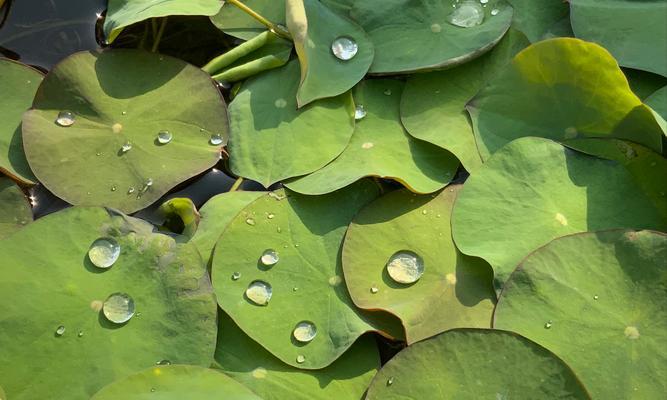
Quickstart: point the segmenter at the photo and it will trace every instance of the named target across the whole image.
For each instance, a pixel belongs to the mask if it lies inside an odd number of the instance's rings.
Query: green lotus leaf
[[[32,211],[31,207],[22,191],[14,182],[7,178],[0,176],[0,240],[21,228],[33,219]]]
[[[625,68],[623,70],[625,75],[629,82],[630,86],[635,94],[644,101],[651,95],[663,87],[667,85],[667,78],[653,73]],[[653,107],[656,104],[648,104]]]
[[[630,172],[621,164],[576,152],[548,139],[528,137],[515,140],[501,149],[474,175],[469,178],[459,196],[452,213],[452,229],[455,242],[461,252],[486,259],[494,269],[497,288],[501,286],[524,256],[555,238],[579,232],[614,228],[667,229],[667,222]]]
[[[108,43],[111,43],[120,33],[124,27],[152,18],[164,17],[172,15],[195,15],[212,16],[219,12],[222,2],[219,0],[109,0],[108,4],[108,8],[103,28]]]
[[[263,400],[250,390],[223,373],[212,369],[188,365],[166,365],[164,366],[156,366],[136,374],[125,377],[108,385],[93,396],[90,400],[141,400],[149,398],[157,400],[207,400],[213,398],[224,398],[236,400]]]
[[[226,2],[216,15],[211,17],[211,22],[227,34],[244,40],[248,40],[267,30],[266,26],[262,24],[234,5]],[[242,0],[242,3],[269,20],[276,24],[285,25],[286,15],[285,4],[285,0]]]
[[[350,140],[354,129],[354,115],[352,98],[349,93],[333,98],[324,99],[297,110],[296,94],[299,84],[299,64],[294,61],[281,68],[272,70],[246,81],[230,105],[230,134],[229,149],[231,170],[236,174],[256,181],[267,187],[276,182],[292,177],[307,174],[321,168],[341,153]]]
[[[586,137],[612,137],[630,140],[661,152],[661,137],[665,134],[654,116],[631,90],[625,77],[616,62],[606,50],[595,44],[569,38],[559,38],[542,41],[525,49],[472,100],[467,107],[472,119],[477,145],[483,160],[514,139],[525,136],[537,136],[558,140]]]
[[[570,0],[572,27],[577,37],[599,43],[610,51],[622,66],[648,71],[667,76],[667,24],[665,24],[665,15],[667,15],[667,3],[662,0]]]
[[[250,338],[225,314],[221,312],[218,340],[215,356],[215,367],[221,369],[228,375],[245,385],[266,400],[283,400],[287,399],[300,400],[360,400],[379,367],[379,357],[375,339],[370,335],[364,335],[347,351],[329,367],[318,370],[302,370],[286,365]]]
[[[4,259],[0,266],[0,301],[4,305],[0,319],[0,348],[0,375],[7,394],[11,400],[57,398],[86,399],[110,382],[149,367],[160,361],[208,366],[213,355],[216,336],[216,305],[205,266],[195,247],[190,244],[178,244],[169,236],[153,233],[150,225],[140,220],[120,215],[112,215],[102,208],[74,207],[49,215],[30,224],[0,242],[0,253]],[[134,301],[137,313],[125,324],[112,323],[105,316],[103,303],[112,293],[127,293]],[[110,238],[118,243],[120,251],[117,261],[108,269],[96,268],[87,254],[92,243],[100,238]]]
[[[506,0],[514,9],[512,24],[514,28],[526,35],[530,42],[537,42],[545,38],[551,31],[554,26],[565,20],[569,26],[569,8],[567,2],[556,0]]]
[[[157,216],[162,219],[162,228],[173,231],[169,228],[173,226],[182,227],[182,232],[177,232],[184,236],[191,238],[197,230],[201,217],[193,201],[189,198],[172,198],[161,204],[157,211]]]
[[[213,82],[202,70],[173,58],[136,50],[113,50],[100,53],[83,52],[73,55],[54,68],[44,80],[37,93],[31,110],[23,116],[23,136],[26,154],[35,175],[54,194],[74,205],[105,205],[127,212],[133,212],[151,204],[179,183],[213,166],[220,158],[220,146],[210,144],[211,135],[217,135],[223,143],[227,133],[227,116],[224,102]],[[61,112],[73,112],[74,120],[72,126],[61,126],[56,121]],[[158,133],[168,131],[174,138],[167,144],[159,144]],[[131,144],[131,150],[122,151],[127,143]]]
[[[317,0],[286,0],[287,26],[293,38],[301,68],[301,81],[297,95],[297,104],[301,107],[315,100],[339,95],[349,90],[365,76],[374,58],[373,44],[364,30],[350,19],[333,11]],[[334,44],[341,40],[355,44],[354,54],[345,54],[335,55],[333,48]]]
[[[418,196],[404,189],[392,192],[378,199],[360,211],[349,227],[344,244],[342,257],[346,283],[351,296],[356,305],[364,309],[378,309],[390,312],[401,319],[406,332],[407,343],[413,343],[450,329],[464,327],[480,327],[489,328],[496,296],[493,287],[493,274],[489,265],[479,258],[466,256],[458,252],[451,238],[450,217],[453,204],[461,185],[454,185],[447,188],[436,196]],[[410,255],[417,261],[414,266],[407,261],[395,263],[398,278],[409,277],[411,282],[417,276],[412,268],[422,266],[423,275],[415,283],[401,283],[394,280],[388,271],[390,263],[396,254]]]
[[[406,133],[400,122],[399,107],[404,83],[397,80],[379,79],[362,81],[354,90],[354,97],[358,107],[363,107],[366,116],[357,123],[351,140],[344,152],[335,160],[323,168],[309,175],[286,183],[288,189],[305,194],[322,194],[331,192],[348,185],[366,176],[376,176],[393,179],[408,187],[411,191],[419,193],[432,193],[444,187],[453,177],[458,166],[458,160],[449,152],[429,143],[414,139]]]
[[[460,2],[453,0],[430,0],[417,2],[409,0],[365,0],[355,1],[349,15],[364,28],[370,37],[375,47],[375,58],[368,72],[376,74],[407,73],[432,69],[449,67],[463,63],[478,56],[491,49],[502,37],[510,26],[513,10],[504,0],[490,0],[485,8],[474,0]],[[474,11],[484,16],[481,24],[465,28],[448,22],[460,7],[475,7]]]
[[[455,400],[504,399],[531,400],[536,399],[590,399],[589,395],[570,368],[554,354],[530,340],[510,332],[486,329],[461,329],[447,332],[404,349],[386,364],[377,374],[368,390],[366,400]]]
[[[42,74],[37,70],[7,59],[0,59],[0,93],[3,93],[0,97],[0,135],[0,172],[7,174],[17,180],[30,184],[35,183],[35,178],[29,166],[24,153],[21,129],[21,121],[23,113],[30,108],[34,95],[43,78]]]
[[[617,230],[577,234],[557,239],[539,249],[523,260],[506,285],[495,312],[494,325],[501,329],[510,329],[538,343],[559,355],[575,371],[595,399],[661,399],[667,390],[667,353],[663,345],[667,339],[667,305],[664,300],[666,280],[667,237],[664,233],[647,231],[621,231]]]
[[[665,86],[655,92],[646,99],[646,104],[659,114],[663,119],[667,119],[667,86]]]
[[[264,192],[252,192],[239,191],[224,193],[213,197],[204,204],[199,211],[201,218],[200,223],[194,235],[191,240],[196,246],[205,260],[210,259],[217,241],[231,220],[244,208],[259,197],[265,194]]]
[[[362,181],[344,190],[320,197],[304,196],[281,190],[264,195],[252,203],[233,219],[217,243],[212,262],[212,278],[219,305],[239,326],[245,333],[286,364],[305,369],[316,369],[326,367],[337,359],[365,332],[379,330],[392,337],[400,336],[401,328],[390,316],[382,313],[360,311],[355,308],[345,286],[339,255],[341,244],[348,225],[358,210],[377,196],[378,190],[372,181]],[[299,342],[292,332],[301,321],[314,325],[315,335],[310,342]],[[309,328],[305,332],[308,338],[313,329]],[[267,299],[268,286],[272,295]]]
[[[413,75],[408,80],[401,101],[401,120],[407,131],[415,138],[432,143],[449,151],[456,155],[468,172],[473,173],[483,164],[478,151],[467,111],[465,109],[467,102],[513,58],[515,54],[530,44],[528,40],[521,32],[511,29],[492,51],[473,61],[449,70]]]

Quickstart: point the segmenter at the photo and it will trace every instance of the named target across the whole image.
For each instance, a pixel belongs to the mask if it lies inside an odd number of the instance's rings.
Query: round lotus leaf
[[[393,337],[401,336],[401,326],[390,316],[383,313],[362,311],[355,308],[345,286],[339,254],[343,238],[348,225],[357,211],[377,196],[379,188],[371,181],[362,181],[344,190],[320,197],[304,196],[282,190],[270,193],[254,201],[232,220],[216,245],[212,262],[212,278],[219,305],[238,325],[246,334],[285,363],[299,368],[314,369],[326,367],[339,357],[365,332],[380,330]],[[293,332],[300,322],[308,322],[314,329],[308,329],[310,340],[299,341]]]
[[[405,330],[408,343],[413,343],[453,328],[470,327],[490,328],[492,314],[496,296],[493,287],[493,272],[489,265],[479,258],[466,256],[458,252],[451,238],[450,218],[452,207],[461,185],[454,185],[447,188],[436,196],[418,196],[404,189],[392,192],[378,199],[361,210],[349,227],[344,244],[342,257],[346,283],[351,296],[356,305],[364,309],[378,309],[388,311],[401,319]],[[393,265],[394,274],[399,277],[419,278],[415,283],[402,283],[394,280],[388,270]],[[423,275],[418,276],[420,266]]]
[[[362,107],[366,115],[357,122],[352,138],[342,154],[327,166],[309,175],[286,183],[287,188],[305,194],[322,194],[331,192],[348,185],[364,177],[371,176],[394,179],[416,193],[432,193],[444,187],[454,176],[459,164],[454,155],[432,144],[415,139],[406,133],[400,122],[400,101],[404,83],[397,80],[380,79],[363,81],[354,88],[354,96],[357,107]]]
[[[449,70],[413,75],[408,80],[401,99],[401,120],[406,130],[415,138],[432,143],[453,153],[461,162],[468,172],[473,173],[483,164],[478,151],[468,113],[465,108],[467,102],[513,58],[515,54],[530,44],[529,40],[520,32],[511,28],[501,41],[492,51],[473,61]]]
[[[111,43],[120,33],[124,27],[149,19],[154,18],[164,17],[172,15],[185,15],[194,16],[198,15],[211,16],[217,14],[223,2],[219,0],[109,0],[107,12],[104,22],[103,28],[108,43]]]
[[[14,182],[7,178],[0,176],[0,239],[5,237],[18,230],[28,223],[32,221],[33,217],[31,207],[22,191]]]
[[[625,77],[614,58],[603,48],[598,45],[571,38],[560,38],[546,40],[532,45],[518,54],[510,65],[504,68],[467,106],[472,119],[478,148],[484,161],[505,144],[519,137],[536,136],[559,140],[587,137],[615,137],[639,143],[657,151],[661,151],[661,139],[664,133],[654,116],[631,90]]]
[[[350,349],[327,368],[316,370],[301,370],[285,364],[247,336],[226,314],[221,313],[218,340],[215,356],[216,363],[214,367],[222,369],[225,373],[243,384],[266,400],[283,400],[287,399],[300,400],[360,400],[378,369],[380,361],[376,341],[372,335],[364,335],[355,342]]]
[[[570,0],[571,23],[576,36],[583,39],[599,43],[610,51],[622,66],[648,71],[667,76],[667,46],[664,41],[667,36],[667,24],[665,24],[665,15],[667,15],[667,3],[663,0]]]
[[[207,400],[213,398],[226,398],[236,400],[263,400],[250,390],[223,373],[212,369],[188,365],[165,365],[163,366],[156,366],[133,375],[123,378],[108,385],[93,396],[90,400],[143,400],[148,398],[158,400]]]
[[[493,266],[496,286],[500,287],[519,263],[526,255],[557,237],[580,232],[614,228],[667,229],[667,222],[651,199],[641,189],[630,172],[621,164],[576,152],[548,139],[528,137],[515,140],[494,154],[477,173],[469,178],[459,195],[452,213],[452,229],[455,242],[460,251],[466,254],[483,258]]]
[[[667,119],[667,86],[665,86],[655,92],[645,100],[646,104],[659,114],[663,119]]]
[[[231,170],[236,174],[256,181],[267,187],[276,182],[292,177],[307,174],[325,166],[344,150],[354,130],[354,107],[351,95],[347,93],[337,97],[320,100],[298,110],[296,96],[299,84],[299,64],[294,61],[281,68],[275,69],[250,79],[244,84],[230,105],[230,134],[229,149]]]
[[[127,212],[134,212],[154,202],[176,185],[216,164],[227,133],[227,116],[224,101],[209,76],[197,68],[175,58],[134,50],[113,50],[100,53],[87,52],[74,54],[54,68],[44,80],[35,97],[33,109],[24,114],[23,133],[26,155],[36,176],[54,194],[73,205],[105,205]],[[167,144],[160,143],[158,135],[165,132],[171,137]],[[209,142],[212,136],[223,138],[215,146]],[[59,125],[60,116],[66,117]]]
[[[201,220],[195,233],[191,240],[198,249],[205,260],[209,260],[212,255],[215,245],[221,235],[231,220],[244,208],[259,197],[265,194],[264,192],[255,192],[237,191],[224,193],[213,197],[204,204],[199,211]]]
[[[0,171],[20,181],[32,184],[36,180],[29,166],[24,153],[21,129],[21,121],[23,113],[30,108],[36,91],[43,78],[42,74],[37,70],[16,62],[5,59],[0,59],[0,94],[0,122]]]
[[[102,208],[74,207],[39,219],[0,242],[0,253],[4,259],[0,266],[0,302],[4,305],[0,319],[0,380],[11,400],[59,398],[87,400],[107,383],[165,361],[208,366],[213,355],[216,338],[216,304],[205,266],[195,247],[190,244],[176,244],[174,238],[152,232],[152,226],[134,218],[111,214]],[[99,238],[109,238],[121,247],[116,261],[107,269],[95,267],[88,255],[90,246]],[[134,302],[134,315],[124,324],[112,323],[105,315],[117,321],[132,315],[124,310],[118,314],[111,314],[103,304],[113,293],[126,293]]]
[[[333,11],[318,0],[287,0],[287,26],[292,36],[301,67],[301,81],[297,95],[297,104],[301,107],[315,100],[339,95],[349,90],[365,76],[374,58],[373,44],[364,30],[350,19]]]
[[[409,0],[365,0],[354,2],[350,14],[368,33],[375,47],[375,58],[368,72],[377,74],[408,73],[424,70],[449,67],[463,63],[488,51],[500,40],[510,26],[514,10],[503,0],[490,0],[484,8],[477,0],[465,0],[460,2],[455,0],[432,0],[417,2]],[[478,18],[471,18],[471,13],[475,13]],[[453,20],[458,21],[459,26],[449,21]],[[467,14],[457,17],[457,13]],[[469,27],[464,27],[460,25],[474,25]],[[473,22],[481,22],[475,26]]]
[[[267,27],[233,4],[229,3],[225,3],[216,15],[211,17],[213,24],[227,34],[244,40],[248,40],[267,30]],[[285,4],[285,0],[241,0],[242,3],[275,24],[285,25],[286,15]]]
[[[560,23],[560,21],[566,20],[569,26],[569,8],[567,2],[555,0],[506,0],[514,9],[514,13],[512,21],[512,26],[524,34],[532,43],[537,42],[545,38],[550,32],[554,26]]]
[[[575,371],[595,399],[661,399],[667,391],[667,351],[664,346],[667,336],[667,304],[664,300],[667,283],[667,235],[661,232],[612,230],[577,234],[557,239],[529,255],[512,275],[500,297],[494,318],[494,325],[501,329],[510,329],[538,343],[559,355]]]
[[[368,391],[366,400],[446,400],[513,399],[519,400],[552,399],[584,400],[590,397],[571,369],[554,354],[530,340],[510,332],[486,329],[461,329],[447,332],[430,339],[415,344],[403,350],[382,367],[374,379]]]

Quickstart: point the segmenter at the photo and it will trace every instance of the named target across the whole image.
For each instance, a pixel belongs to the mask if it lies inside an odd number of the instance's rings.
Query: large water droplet
[[[484,19],[484,9],[479,3],[470,0],[462,3],[448,16],[447,21],[453,25],[464,28],[468,28],[480,25]]]
[[[331,49],[334,55],[339,59],[345,61],[352,59],[356,55],[358,51],[358,46],[356,42],[352,39],[348,37],[342,36],[334,40],[331,46]]]
[[[61,336],[65,333],[66,329],[65,326],[61,325],[59,326],[58,326],[55,332],[55,333],[57,336]]]
[[[135,306],[134,301],[127,293],[112,293],[105,301],[102,309],[103,313],[107,320],[114,323],[119,324],[125,323],[131,319],[135,312]]]
[[[120,246],[116,240],[112,238],[99,238],[93,242],[88,252],[89,259],[96,267],[105,269],[110,267],[118,260],[120,253]]]
[[[257,305],[264,306],[268,304],[271,298],[272,294],[272,288],[270,284],[263,281],[256,280],[251,283],[246,290],[245,294],[248,299],[252,302]]]
[[[157,137],[158,143],[162,144],[166,144],[170,143],[173,137],[172,133],[168,131],[164,130],[159,132]]]
[[[122,151],[120,152],[125,153],[131,150],[132,148],[132,144],[128,141],[127,141],[122,145],[121,150]]]
[[[359,104],[361,105],[357,105],[355,109],[355,120],[360,120],[364,118],[367,114],[367,113],[363,105]]]
[[[260,259],[261,263],[266,266],[272,266],[276,264],[279,260],[279,256],[277,252],[272,249],[268,249],[263,252],[263,253]]]
[[[402,250],[391,256],[386,266],[388,273],[393,280],[400,283],[409,284],[413,283],[420,279],[424,272],[424,266],[422,258],[415,253],[407,250]]]
[[[223,142],[223,138],[221,134],[219,134],[215,133],[217,134],[212,134],[209,141],[210,144],[216,146],[221,145]]]
[[[70,111],[61,111],[58,115],[55,121],[57,125],[64,127],[68,127],[73,125],[75,122],[75,118],[76,118],[74,113]]]
[[[307,343],[313,340],[317,333],[317,329],[314,323],[307,321],[300,321],[295,327],[293,331],[293,335],[296,340],[303,343]]]

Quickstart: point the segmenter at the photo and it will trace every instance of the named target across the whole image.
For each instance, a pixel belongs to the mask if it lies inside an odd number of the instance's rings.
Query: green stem
[[[229,192],[233,192],[237,191],[243,182],[245,180],[241,177],[238,177],[230,189]]]
[[[151,51],[152,52],[157,52],[159,44],[164,33],[167,22],[167,17],[163,17],[165,18],[162,18],[161,24],[158,31],[156,36],[154,39],[153,45]]]
[[[273,23],[267,19],[238,0],[227,0],[227,3],[231,3],[255,19],[277,35],[289,40],[292,40],[290,33],[282,27],[278,25]]]
[[[138,48],[143,50],[145,47],[146,42],[149,30],[148,25],[149,24],[144,24],[145,29],[138,46]]]

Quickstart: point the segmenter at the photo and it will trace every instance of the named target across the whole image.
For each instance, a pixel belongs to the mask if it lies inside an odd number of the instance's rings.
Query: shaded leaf
[[[645,100],[646,104],[659,114],[663,119],[667,119],[667,87],[666,85],[652,94]]]
[[[0,240],[18,230],[28,223],[32,221],[33,217],[31,208],[25,196],[19,187],[8,178],[0,176]]]
[[[507,0],[510,5],[514,8],[514,12],[512,20],[512,26],[516,29],[521,32],[533,43],[544,39],[546,35],[552,34],[552,29],[562,21],[566,21],[569,26],[569,8],[567,2],[560,0]]]
[[[267,30],[266,26],[262,24],[234,5],[230,3],[225,3],[216,15],[211,17],[211,20],[216,26],[227,34],[244,40],[248,40]],[[242,3],[269,20],[273,23],[285,26],[285,0],[242,0]]]

